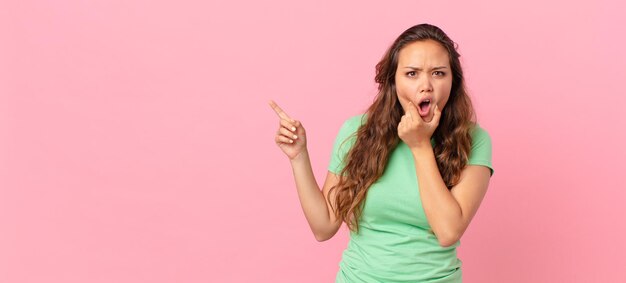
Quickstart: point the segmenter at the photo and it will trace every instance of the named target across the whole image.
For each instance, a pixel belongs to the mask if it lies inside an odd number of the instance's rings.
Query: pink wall
[[[459,247],[466,282],[625,282],[625,190],[623,169],[626,120],[624,10],[622,1],[498,1],[390,2],[394,6],[382,6],[379,1],[273,1],[43,1],[5,1],[0,9],[0,282],[332,282],[348,236],[345,229],[327,243],[316,242],[300,209],[288,161],[272,141],[278,121],[266,102],[272,98],[306,126],[316,177],[323,181],[334,137],[344,119],[363,110],[374,96],[373,69],[385,49],[400,32],[417,23],[428,22],[440,26],[459,43],[469,87],[477,109],[480,124],[490,132],[494,143],[494,175],[487,197]]]

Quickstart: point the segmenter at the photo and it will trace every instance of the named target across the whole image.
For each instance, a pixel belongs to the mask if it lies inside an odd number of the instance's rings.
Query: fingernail
[[[297,135],[294,135],[293,138],[296,139],[297,139]]]
[[[289,140],[290,143],[293,143],[293,140]]]
[[[294,127],[292,127],[291,130],[294,131],[297,129]]]

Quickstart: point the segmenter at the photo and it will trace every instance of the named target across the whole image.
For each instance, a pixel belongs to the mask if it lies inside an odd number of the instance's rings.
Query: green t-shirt
[[[359,233],[350,232],[350,240],[347,247],[343,253],[336,278],[336,282],[410,282],[453,283],[462,282],[461,262],[457,257],[456,247],[460,245],[460,241],[449,247],[441,247],[428,222],[422,206],[414,163],[413,155],[407,145],[402,140],[392,152],[384,173],[368,190],[359,224]],[[362,114],[349,118],[341,128],[335,142],[328,171],[339,175],[344,165],[342,161],[356,140],[356,132],[364,120]],[[468,164],[488,166],[493,174],[491,162],[491,139],[487,132],[477,125],[472,135],[473,141]]]

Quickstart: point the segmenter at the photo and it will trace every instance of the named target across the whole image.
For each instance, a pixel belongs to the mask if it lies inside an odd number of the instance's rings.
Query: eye
[[[436,76],[445,76],[445,72],[439,71],[435,71],[433,74]]]
[[[405,74],[409,77],[413,77],[417,74],[416,73],[415,71],[411,71],[409,72],[408,72]]]

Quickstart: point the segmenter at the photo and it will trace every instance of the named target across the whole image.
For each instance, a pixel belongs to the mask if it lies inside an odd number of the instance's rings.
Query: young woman
[[[300,201],[310,228],[318,241],[324,241],[334,236],[343,222],[350,228],[350,241],[342,256],[335,282],[462,282],[461,262],[457,257],[456,248],[486,193],[493,170],[491,163],[491,139],[487,132],[476,123],[471,102],[466,92],[463,75],[455,43],[438,27],[426,23],[409,28],[396,39],[376,67],[377,97],[365,113],[348,119],[342,126],[336,139],[326,179],[321,191],[313,175],[306,145],[306,133],[302,124],[289,116],[274,102],[269,102],[280,118],[280,125],[274,141],[290,159]]]

